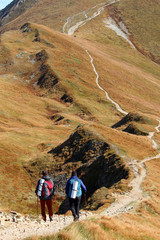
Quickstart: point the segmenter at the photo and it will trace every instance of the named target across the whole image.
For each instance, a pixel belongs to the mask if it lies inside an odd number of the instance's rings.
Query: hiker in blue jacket
[[[74,216],[74,221],[78,221],[79,219],[79,210],[81,199],[82,193],[82,189],[86,194],[87,190],[86,187],[82,181],[82,180],[77,177],[77,172],[73,170],[71,178],[68,180],[66,186],[65,191],[69,199],[70,209],[72,212],[73,218]]]

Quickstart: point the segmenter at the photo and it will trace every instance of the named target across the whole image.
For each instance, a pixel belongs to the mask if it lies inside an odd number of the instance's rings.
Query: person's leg
[[[75,203],[75,208],[77,217],[79,220],[79,209],[80,207],[81,197],[82,196],[78,197],[74,200],[76,200]]]
[[[75,199],[69,198],[70,209],[72,212],[73,217],[75,218],[76,217],[75,204]]]
[[[50,221],[52,221],[53,214],[52,203],[52,199],[48,200],[46,200],[46,202],[48,210]]]
[[[41,206],[41,213],[44,221],[46,221],[45,207],[45,201],[44,200],[40,200]]]

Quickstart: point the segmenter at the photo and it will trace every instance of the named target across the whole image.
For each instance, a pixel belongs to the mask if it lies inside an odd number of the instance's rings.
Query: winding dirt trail
[[[143,181],[146,176],[146,170],[144,164],[147,161],[160,158],[160,153],[155,156],[149,157],[148,157],[144,159],[140,162],[131,159],[128,165],[132,170],[133,171],[135,176],[133,180],[131,181],[129,185],[132,189],[131,191],[126,193],[123,195],[118,195],[118,194],[115,196],[116,200],[112,205],[100,214],[103,215],[111,216],[126,212],[132,209],[134,205],[134,203],[143,200],[143,190],[141,189],[141,185]],[[123,114],[129,114],[121,108],[120,105],[110,98],[108,92],[101,87],[98,81],[99,79],[99,75],[93,62],[93,59],[88,50],[83,47],[90,58],[90,61],[94,71],[96,75],[96,83],[100,90],[104,91],[107,98],[110,102],[116,106],[117,111],[121,112]],[[160,126],[160,120],[157,120],[158,124],[155,128],[155,132],[150,132],[148,137],[151,139],[153,148],[158,150],[158,145],[154,139],[153,138],[156,132],[160,132],[159,130]]]
[[[99,16],[106,6],[109,6],[115,3],[121,1],[119,0],[113,0],[106,3],[102,3],[95,6],[90,9],[88,9],[82,12],[76,14],[70,17],[68,17],[63,27],[63,33],[67,33],[69,35],[73,35],[75,31],[79,28],[83,26],[88,22],[95,18],[95,17]],[[90,11],[93,11],[93,14],[90,16],[88,16]],[[81,19],[80,21],[78,20],[79,18]]]

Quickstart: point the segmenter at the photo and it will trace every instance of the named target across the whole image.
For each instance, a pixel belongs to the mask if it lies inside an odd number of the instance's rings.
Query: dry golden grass
[[[21,177],[26,189],[23,194],[17,195],[17,201],[13,201],[12,195],[7,201],[7,205],[19,209],[19,203],[29,195],[28,200],[25,200],[29,208],[33,208],[35,199],[34,194],[34,186],[32,191],[31,179],[27,172],[23,169],[23,162],[39,157],[46,153],[51,147],[56,146],[66,140],[69,136],[80,123],[88,125],[93,131],[98,132],[107,140],[118,146],[120,152],[129,156],[139,159],[156,154],[156,152],[152,149],[150,140],[146,137],[136,136],[121,132],[110,128],[114,123],[120,120],[122,116],[106,98],[104,92],[97,88],[95,81],[96,76],[91,65],[89,57],[81,46],[85,45],[93,56],[95,65],[100,75],[100,82],[102,85],[116,101],[120,103],[124,109],[130,111],[138,109],[138,112],[143,113],[152,121],[143,127],[148,131],[153,131],[157,123],[156,119],[159,112],[159,100],[157,90],[159,89],[157,67],[147,60],[148,68],[141,68],[141,62],[147,59],[137,54],[135,55],[139,62],[135,64],[132,60],[132,53],[127,53],[128,50],[120,49],[116,52],[118,56],[113,55],[114,48],[67,36],[54,31],[44,26],[34,25],[40,33],[41,43],[33,43],[33,34],[23,34],[19,31],[7,32],[1,36],[1,47],[3,54],[0,60],[2,66],[0,71],[1,101],[0,111],[1,115],[0,127],[1,133],[1,178],[4,179],[9,174],[10,178],[10,182],[8,186],[9,194],[14,185],[14,193],[21,192],[18,186],[18,182],[12,182]],[[47,63],[59,76],[62,87],[74,98],[74,104],[70,105],[63,104],[59,99],[62,93],[52,94],[44,93],[42,89],[35,89],[28,84],[31,75],[36,70],[35,65],[28,61],[28,57],[42,51],[40,50],[45,49],[49,56]],[[147,82],[150,84],[150,93],[146,88],[146,95],[152,94],[158,98],[152,98],[147,101],[145,96],[142,93],[141,104],[136,107],[136,101],[128,101],[128,96],[125,91],[129,89],[131,95],[136,96],[140,94],[141,86]],[[66,118],[70,120],[70,126],[58,125],[53,124],[50,116],[56,113],[62,114]],[[38,147],[43,142],[47,147],[43,153]],[[125,84],[132,81],[137,84],[137,88],[127,85]],[[16,56],[22,52],[24,53],[22,59]],[[124,51],[128,57],[124,61],[123,56]],[[53,44],[54,48],[49,47],[46,42]],[[103,78],[107,76],[108,82]],[[159,139],[158,133],[155,138]],[[150,108],[154,105],[154,109]]]
[[[133,0],[127,1],[129,0],[121,0],[123,1],[119,1],[116,5],[112,6],[110,10],[110,14],[117,19],[120,18],[127,26],[131,35],[131,38],[136,47],[143,53],[148,56],[155,61],[159,63],[160,63],[160,59],[158,54],[160,47],[160,42],[158,37],[158,33],[160,29],[159,26],[158,22],[160,21],[159,13],[160,5],[159,1],[155,1],[145,0],[143,2],[140,0],[135,1]]]
[[[94,128],[93,129],[91,125],[91,129],[97,130],[96,131],[100,134],[106,138],[107,140],[115,145],[121,153],[122,154],[131,158],[136,158],[134,159],[141,160],[145,158],[145,157],[152,156],[156,155],[158,152],[157,150],[153,149],[151,140],[147,137],[133,135],[131,134],[107,127],[99,125],[100,126],[94,126]]]

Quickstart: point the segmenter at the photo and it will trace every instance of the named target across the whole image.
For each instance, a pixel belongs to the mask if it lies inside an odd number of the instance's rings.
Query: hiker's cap
[[[72,176],[77,176],[77,172],[75,171],[73,171],[72,174]]]
[[[43,177],[44,176],[48,175],[48,171],[47,170],[43,170],[42,173]]]

